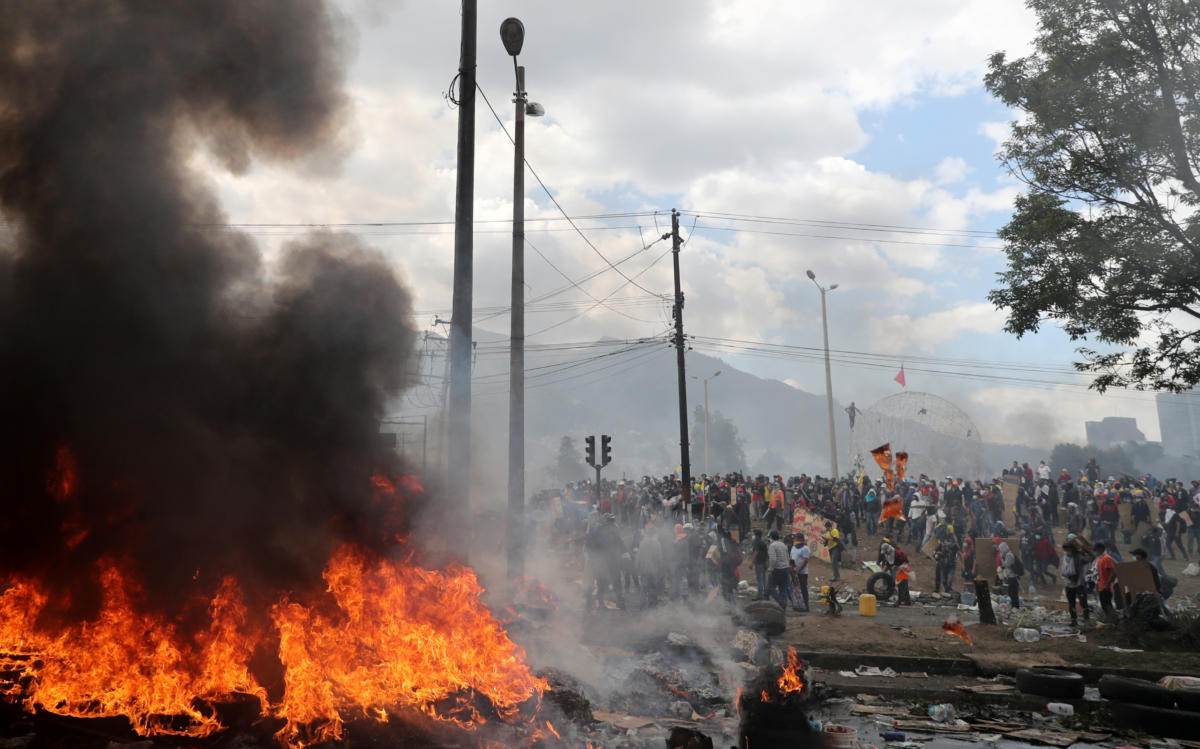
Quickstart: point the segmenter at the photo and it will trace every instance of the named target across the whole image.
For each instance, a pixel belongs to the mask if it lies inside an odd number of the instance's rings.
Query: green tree
[[[1123,447],[1119,446],[1107,449],[1102,449],[1070,443],[1060,443],[1053,448],[1048,462],[1054,473],[1066,467],[1074,478],[1078,478],[1080,472],[1087,464],[1090,459],[1095,458],[1100,469],[1102,478],[1113,476],[1119,478],[1124,474],[1140,476],[1143,472],[1134,459]]]
[[[561,441],[556,461],[554,473],[555,479],[561,485],[579,480],[587,476],[580,458],[580,450],[576,447],[572,437],[564,436]]]
[[[1008,313],[1006,330],[1020,337],[1052,319],[1080,344],[1078,369],[1094,374],[1093,386],[1101,391],[1110,386],[1182,390],[1200,381],[1200,225],[1196,211],[1200,195],[1200,3],[1183,0],[1027,0],[1040,22],[1033,55],[1009,61],[1003,52],[993,55],[984,83],[991,93],[1021,114],[999,156],[1029,190],[1017,198],[1012,219],[1000,232],[1009,264],[988,299]]]
[[[747,464],[745,449],[745,439],[740,436],[737,426],[719,411],[712,411],[709,420],[709,446],[708,450],[711,474],[717,474],[746,469]],[[705,411],[703,406],[697,406],[694,413],[691,435],[691,462],[693,475],[698,475],[704,472],[705,452]]]

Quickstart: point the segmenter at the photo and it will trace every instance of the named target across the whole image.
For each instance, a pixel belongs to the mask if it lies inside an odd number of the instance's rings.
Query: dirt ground
[[[1128,635],[1117,626],[1096,626],[1094,611],[1092,628],[1083,631],[1086,643],[1073,638],[1045,638],[1035,643],[1019,643],[1010,634],[1019,621],[1019,612],[1002,615],[1000,626],[979,626],[977,614],[951,605],[899,607],[881,604],[875,617],[859,616],[856,596],[851,599],[841,617],[833,618],[823,613],[814,593],[832,577],[831,565],[813,557],[809,581],[813,593],[812,614],[789,614],[788,629],[779,641],[810,651],[848,652],[935,657],[966,657],[1009,656],[1049,665],[1064,663],[1139,669],[1173,669],[1179,672],[1200,673],[1200,652],[1182,652],[1165,637],[1159,643],[1130,643]],[[858,562],[847,553],[841,572],[841,584],[859,593],[864,592],[869,574],[862,566],[862,561],[875,561],[881,536],[869,537],[859,533]],[[1164,561],[1165,570],[1180,581],[1171,601],[1176,607],[1187,598],[1194,603],[1200,590],[1200,578],[1181,575],[1186,560]],[[932,560],[912,551],[909,544],[900,545],[909,554],[916,576],[912,591],[933,592],[934,567]],[[941,631],[941,624],[951,615],[960,617],[974,642],[970,645]],[[1037,602],[1052,609],[1064,594],[1061,586],[1039,588]],[[1100,646],[1128,647],[1137,644],[1148,652],[1122,653],[1104,649]],[[755,580],[752,566],[742,567],[742,579]],[[1054,531],[1060,545],[1067,532],[1060,528]],[[1022,579],[1022,597],[1029,582],[1028,576]],[[961,592],[963,580],[955,580],[955,590]],[[1121,545],[1126,557],[1133,546]],[[1155,644],[1166,646],[1158,653]]]

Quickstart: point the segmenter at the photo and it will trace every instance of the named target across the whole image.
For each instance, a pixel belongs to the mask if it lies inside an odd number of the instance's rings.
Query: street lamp
[[[523,46],[524,26],[517,18],[508,18],[501,24],[500,33],[505,49],[513,58],[516,83],[515,104],[512,251],[510,333],[510,362],[508,512],[507,557],[509,578],[514,579],[523,574],[523,540],[525,483],[524,428],[524,164],[524,116],[543,116],[544,110],[540,104],[528,103],[524,86],[524,67],[517,64],[517,58]]]
[[[711,478],[709,467],[709,412],[708,389],[708,382],[721,374],[720,369],[707,378],[701,378],[692,374],[691,378],[697,380],[702,380],[704,389],[705,429],[705,476]]]
[[[824,344],[824,350],[826,383],[831,472],[831,481],[836,481],[838,474],[833,398],[832,392],[826,298],[827,292],[832,291],[838,288],[838,284],[833,284],[826,288],[817,281],[814,273],[811,269],[806,271],[806,275],[819,288],[821,295],[822,317]]]

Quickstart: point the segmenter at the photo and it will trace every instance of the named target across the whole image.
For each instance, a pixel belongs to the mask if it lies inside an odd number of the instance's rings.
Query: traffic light
[[[601,455],[601,466],[607,466],[611,461],[611,437],[608,435],[601,435],[601,442],[602,446]]]
[[[589,436],[585,438],[586,448],[585,453],[586,457],[586,461],[589,466],[596,467],[595,455],[596,457],[595,448],[595,436]]]

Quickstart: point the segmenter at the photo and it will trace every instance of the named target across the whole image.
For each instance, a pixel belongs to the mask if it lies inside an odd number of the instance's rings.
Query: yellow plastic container
[[[861,616],[876,616],[876,596],[869,594],[862,594],[859,598],[859,610]]]

